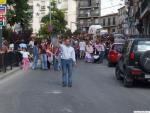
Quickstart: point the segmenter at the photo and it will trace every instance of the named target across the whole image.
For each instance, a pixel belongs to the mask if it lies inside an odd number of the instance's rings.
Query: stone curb
[[[5,78],[14,74],[20,70],[20,67],[17,67],[13,68],[13,69],[8,71],[5,73],[1,72],[3,73],[0,73],[0,80],[5,79]]]

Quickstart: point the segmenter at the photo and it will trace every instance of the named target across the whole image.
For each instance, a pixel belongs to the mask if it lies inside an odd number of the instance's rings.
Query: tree
[[[7,12],[7,16],[6,14],[8,22],[10,25],[14,25],[16,23],[21,23],[21,24],[23,28],[27,28],[29,24],[31,17],[32,17],[30,11],[29,13],[29,9],[28,0],[8,0],[9,10]]]
[[[52,4],[51,13],[51,18],[52,16],[51,20],[51,24],[53,25],[51,25],[53,30],[51,31],[53,32],[49,32],[48,30],[49,24],[50,26],[50,21],[49,14],[43,17],[41,21],[43,24],[43,25],[40,30],[39,33],[41,35],[46,35],[55,34],[59,34],[63,32],[65,32],[67,23],[65,19],[65,16],[63,11],[58,9],[56,6],[56,2],[53,0],[51,4]]]

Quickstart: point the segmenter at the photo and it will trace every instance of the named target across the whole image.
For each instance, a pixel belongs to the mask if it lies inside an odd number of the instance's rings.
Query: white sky
[[[124,0],[101,0],[101,8],[102,10],[101,15],[103,16],[109,14],[115,13],[119,11],[117,10],[124,5]]]

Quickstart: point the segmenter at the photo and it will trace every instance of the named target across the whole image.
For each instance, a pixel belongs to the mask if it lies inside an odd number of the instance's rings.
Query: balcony
[[[143,0],[143,1],[141,5],[141,17],[143,17],[149,10],[150,12],[150,0]]]
[[[100,17],[100,14],[98,13],[91,13],[90,17],[91,17],[95,18],[93,17],[97,18]]]
[[[98,4],[92,4],[90,5],[86,3],[86,4],[79,3],[79,9],[85,9],[83,10],[95,8],[99,8],[101,6]]]
[[[91,17],[87,15],[89,14],[80,14],[79,13],[78,18],[86,18],[84,19],[89,18]]]

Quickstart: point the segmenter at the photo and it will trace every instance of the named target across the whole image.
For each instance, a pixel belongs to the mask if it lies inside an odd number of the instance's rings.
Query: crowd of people
[[[41,68],[43,70],[49,70],[53,67],[54,71],[58,71],[62,70],[63,74],[63,86],[65,87],[68,81],[70,88],[72,85],[72,78],[71,80],[72,72],[72,68],[73,64],[76,64],[76,60],[82,60],[88,63],[103,63],[103,61],[107,53],[107,48],[111,45],[111,41],[107,39],[105,41],[103,37],[98,37],[94,38],[90,36],[86,35],[76,35],[78,36],[73,36],[65,38],[59,37],[57,38],[57,42],[53,43],[50,39],[45,40],[45,39],[40,42],[35,40],[37,39],[36,38],[32,38],[27,44],[24,40],[17,41],[14,43],[9,43],[5,40],[4,42],[3,40],[3,46],[1,50],[0,51],[1,53],[4,52],[6,53],[10,51],[17,51],[21,54],[22,58],[21,67],[24,71],[26,71],[30,68],[34,70]],[[68,75],[69,77],[66,76]]]

